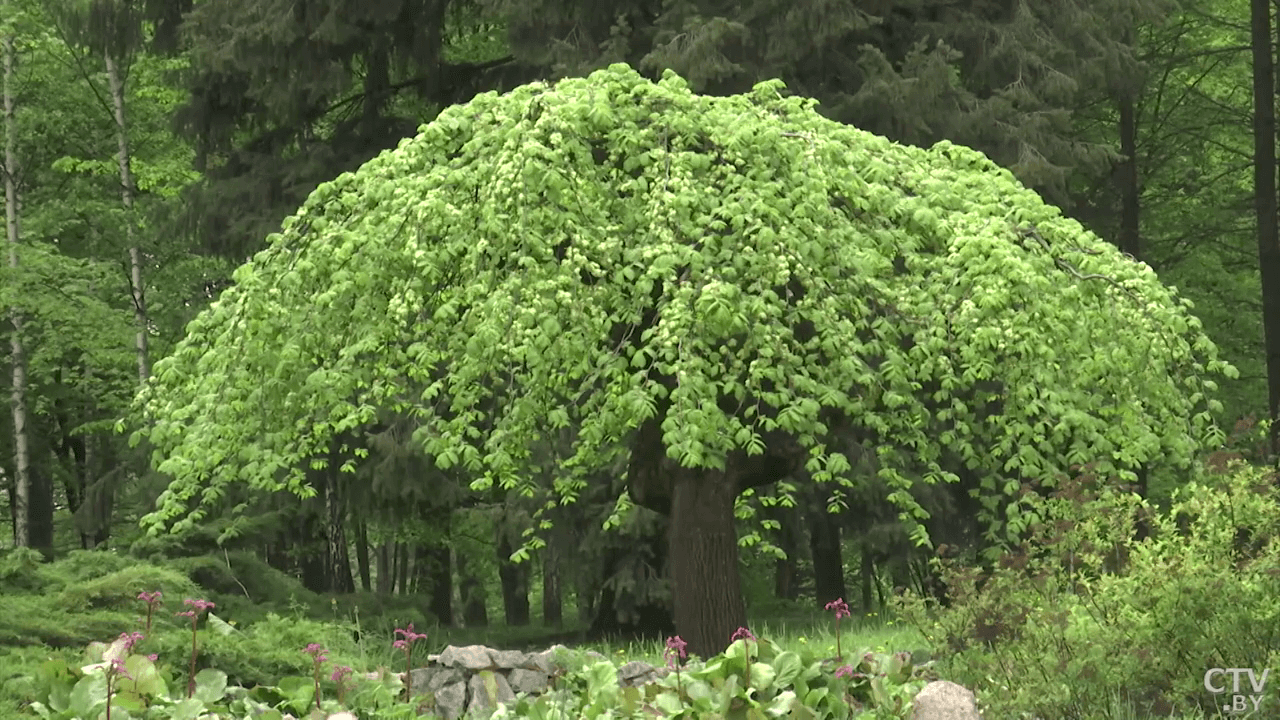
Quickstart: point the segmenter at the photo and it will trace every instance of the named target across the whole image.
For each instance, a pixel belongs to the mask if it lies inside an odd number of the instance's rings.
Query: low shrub
[[[1050,497],[1024,497],[1039,520],[1031,526],[1028,540],[989,571],[944,564],[943,576],[953,601],[948,609],[914,595],[902,595],[897,602],[899,616],[919,629],[946,657],[942,670],[950,678],[973,689],[988,712],[997,717],[1039,716],[1065,720],[1099,720],[1117,717],[1117,696],[1130,711],[1154,713],[1216,711],[1214,699],[1203,687],[1204,672],[1211,667],[1274,667],[1280,633],[1280,498],[1270,473],[1238,465],[1226,474],[1209,475],[1176,491],[1169,513],[1154,513],[1133,493],[1097,485],[1087,478],[1062,483]],[[1147,516],[1151,531],[1142,541],[1135,540],[1135,521]]]

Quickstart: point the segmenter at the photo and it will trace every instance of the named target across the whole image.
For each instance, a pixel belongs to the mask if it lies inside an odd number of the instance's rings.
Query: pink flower
[[[686,651],[687,643],[678,636],[670,637],[666,642],[667,649],[665,653],[668,668],[674,668],[677,660],[683,660],[687,658]]]
[[[206,610],[214,608],[215,603],[201,599],[194,599],[188,598],[184,600],[184,604],[193,608],[191,610],[175,613],[175,616],[184,616],[194,618]]]
[[[825,609],[834,611],[837,620],[843,617],[850,617],[851,615],[848,605],[841,597],[836,600],[825,604]]]

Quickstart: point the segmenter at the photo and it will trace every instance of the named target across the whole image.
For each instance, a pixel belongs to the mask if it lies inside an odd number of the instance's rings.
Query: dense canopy
[[[440,467],[462,466],[479,481],[526,488],[541,476],[529,470],[535,453],[544,466],[547,436],[571,438],[552,447],[560,492],[571,496],[581,474],[603,466],[656,414],[667,456],[683,467],[723,471],[732,457],[764,453],[781,433],[803,452],[804,471],[818,482],[849,475],[850,463],[829,444],[836,423],[877,450],[879,473],[902,491],[908,474],[949,478],[947,457],[994,477],[1044,477],[1073,463],[1098,462],[1102,471],[1187,460],[1214,435],[1211,374],[1230,373],[1182,299],[1150,270],[1079,227],[978,152],[943,142],[927,150],[903,146],[819,116],[812,101],[787,96],[780,81],[760,83],[751,93],[721,98],[694,95],[672,72],[655,84],[622,64],[583,78],[527,85],[505,95],[489,93],[447,110],[401,146],[318,188],[213,306],[195,320],[175,354],[157,364],[145,401],[159,468],[173,479],[150,521],[156,529],[203,515],[191,500],[215,501],[230,483],[307,492],[303,470],[337,433],[364,427],[386,409],[414,416],[422,448]]]

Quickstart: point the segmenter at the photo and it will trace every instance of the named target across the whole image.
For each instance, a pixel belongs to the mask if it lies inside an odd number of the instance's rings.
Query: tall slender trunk
[[[410,594],[409,582],[410,576],[410,558],[409,545],[406,543],[397,543],[397,558],[398,593],[402,595],[406,595]]]
[[[392,545],[390,541],[384,541],[378,547],[376,553],[376,594],[385,596],[393,593],[394,575],[392,552]]]
[[[369,547],[367,533],[367,525],[365,521],[361,520],[357,522],[357,533],[355,550],[358,570],[361,582],[361,587],[364,592],[371,592],[371,581]]]
[[[10,340],[12,373],[11,408],[14,431],[14,448],[15,470],[13,500],[13,525],[15,545],[21,547],[31,546],[30,509],[31,488],[30,457],[27,429],[27,392],[26,361],[22,338],[23,318],[18,308],[10,308],[10,317],[13,327]],[[4,168],[5,172],[6,228],[9,251],[9,267],[16,271],[19,266],[20,221],[19,216],[19,201],[16,178],[18,168],[13,80],[16,55],[13,35],[3,37],[4,107],[6,137]]]
[[[1140,175],[1137,147],[1137,118],[1135,92],[1125,89],[1118,100],[1120,148],[1124,159],[1118,169],[1118,189],[1121,199],[1121,216],[1120,229],[1117,246],[1136,260],[1142,260],[1140,212],[1141,208]],[[1144,499],[1148,497],[1148,468],[1144,465],[1136,469],[1137,479],[1135,492]],[[1135,527],[1135,539],[1143,540],[1150,532],[1149,523],[1145,517],[1139,519]],[[1126,42],[1131,42],[1131,38],[1126,38]]]
[[[675,629],[688,644],[687,651],[706,659],[718,654],[726,648],[736,630],[747,625],[746,611],[739,572],[739,562],[734,511],[738,482],[722,472],[668,467],[667,471],[674,472],[669,532],[669,552]]]
[[[106,468],[114,468],[115,453],[110,445],[106,445],[100,459],[96,449],[101,437],[95,434],[85,438],[85,464],[87,471],[86,479],[90,480],[96,476],[97,480],[86,485],[86,502],[90,504],[93,515],[93,522],[88,542],[90,548],[100,548],[106,545],[110,537],[111,521],[114,509],[115,492],[110,476],[114,472]]]
[[[873,612],[872,599],[872,587],[875,576],[875,567],[872,548],[865,540],[861,544],[861,558],[860,577],[862,610],[865,615]]]
[[[590,623],[596,615],[597,607],[596,597],[599,589],[596,579],[588,572],[579,571],[575,574],[574,595],[577,612],[578,623]]]
[[[1251,0],[1251,34],[1254,106],[1254,173],[1258,255],[1261,275],[1263,322],[1268,383],[1268,406],[1271,423],[1269,436],[1271,457],[1280,457],[1280,229],[1277,224],[1277,183],[1275,99],[1276,94],[1271,23],[1271,2],[1267,0]]]
[[[141,250],[137,243],[133,212],[135,193],[135,183],[132,173],[126,120],[125,89],[117,63],[108,50],[104,56],[113,106],[118,150],[117,158],[121,185],[121,197],[126,217],[126,236],[130,261],[130,280],[136,327],[135,345],[139,377],[143,383],[149,378],[150,370],[148,351],[148,322],[142,273],[143,260]]]

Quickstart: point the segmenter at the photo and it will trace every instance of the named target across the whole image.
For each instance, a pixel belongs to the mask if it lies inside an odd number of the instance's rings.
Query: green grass
[[[207,620],[200,623],[201,666],[218,667],[242,685],[269,684],[283,676],[308,672],[309,660],[301,649],[313,641],[327,646],[331,660],[367,673],[382,668],[402,669],[403,656],[392,648],[394,629],[411,622],[429,637],[415,649],[416,664],[447,646],[480,644],[503,649],[541,650],[558,641],[580,651],[594,651],[618,663],[637,661],[664,666],[666,648],[662,641],[589,643],[566,641],[566,637],[585,634],[581,625],[508,627],[501,625],[477,628],[438,627],[423,615],[419,599],[359,593],[329,598],[317,596],[251,556],[191,558],[157,566],[112,553],[75,553],[53,564],[35,563],[17,553],[0,558],[0,720],[20,717],[19,708],[32,698],[19,679],[50,660],[80,667],[87,643],[111,640],[124,631],[139,629],[144,606],[136,597],[140,590],[163,589],[166,598],[144,652],[158,652],[170,678],[185,678],[185,663],[191,638],[186,619],[173,617],[185,597],[206,597],[219,602],[214,613],[243,631],[218,636]],[[749,613],[749,630],[787,650],[808,649],[821,657],[837,656],[836,626],[830,613],[799,603],[769,602],[764,610]],[[850,661],[866,651],[882,652],[909,651],[920,662],[934,650],[920,633],[890,618],[873,614],[843,619],[840,626],[839,654]],[[1154,720],[1158,715],[1135,711],[1121,696],[1111,698],[1106,720]],[[1202,713],[1172,716],[1177,720],[1205,720]],[[946,658],[937,658],[940,672],[947,678]],[[566,607],[566,617],[577,616]]]

